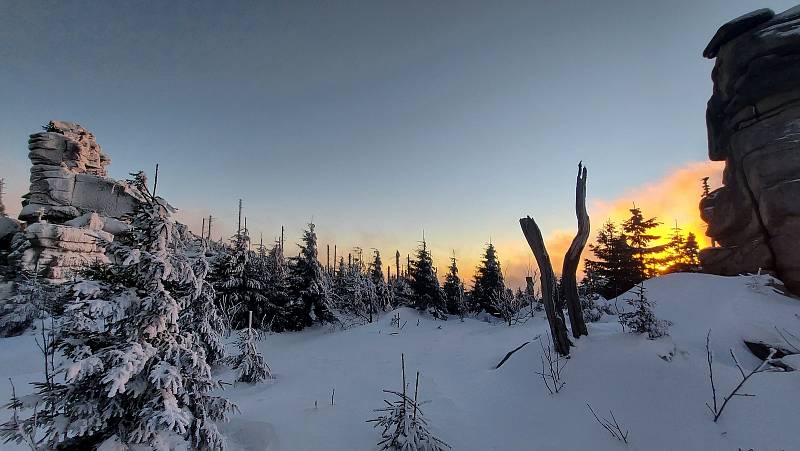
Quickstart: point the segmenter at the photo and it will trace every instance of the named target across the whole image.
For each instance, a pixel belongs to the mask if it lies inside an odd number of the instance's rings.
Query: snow
[[[800,450],[800,428],[796,427],[800,390],[800,371],[760,373],[747,382],[743,391],[757,396],[734,398],[716,424],[704,404],[710,401],[705,342],[710,328],[717,393],[726,394],[741,378],[728,352],[732,348],[745,369],[756,367],[761,362],[747,351],[742,339],[779,342],[777,328],[800,334],[800,301],[772,290],[767,276],[725,277],[696,274],[674,274],[645,282],[646,293],[658,318],[670,321],[669,336],[653,340],[622,332],[615,316],[606,316],[599,322],[589,324],[590,336],[579,339],[562,374],[566,385],[559,393],[551,396],[535,372],[541,370],[539,342],[534,341],[517,352],[498,370],[493,369],[506,353],[526,341],[546,336],[548,328],[543,316],[516,326],[453,317],[444,322],[405,308],[384,314],[375,323],[340,331],[321,326],[301,332],[266,335],[258,345],[275,378],[261,383],[228,385],[223,394],[237,404],[241,412],[221,427],[231,450],[375,450],[381,431],[365,421],[378,417],[374,410],[385,406],[383,389],[401,390],[400,355],[405,354],[406,375],[411,391],[416,371],[420,371],[420,399],[432,434],[459,450],[650,450]],[[0,339],[0,381],[13,377],[19,396],[31,391],[25,383],[41,379],[41,357],[34,346],[35,331],[24,336]],[[586,402],[603,418],[611,409],[623,428],[630,430],[628,447],[612,437],[589,413]],[[213,375],[232,384],[237,373],[225,367]],[[391,324],[392,316],[399,313],[406,326],[401,330]],[[0,382],[0,400],[9,399],[11,387]],[[616,301],[624,311],[626,294]],[[0,421],[7,419],[11,412],[2,411]],[[229,350],[235,354],[234,340],[229,341]],[[23,449],[3,444],[0,449]]]

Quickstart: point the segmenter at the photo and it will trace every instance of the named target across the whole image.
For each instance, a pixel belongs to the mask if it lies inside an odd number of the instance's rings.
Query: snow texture
[[[605,315],[600,321],[588,324],[590,336],[576,340],[563,376],[567,385],[557,395],[550,395],[534,371],[540,370],[540,346],[534,342],[518,351],[497,371],[493,367],[510,350],[527,341],[547,336],[548,325],[542,315],[517,326],[482,322],[469,317],[463,321],[441,321],[407,307],[383,315],[374,322],[342,331],[319,325],[301,332],[273,334],[257,345],[275,370],[271,383],[225,387],[224,395],[239,406],[241,414],[233,416],[230,423],[219,425],[231,450],[329,451],[374,451],[382,435],[366,421],[376,417],[373,409],[385,405],[383,388],[397,388],[400,354],[405,353],[406,367],[420,370],[420,398],[432,434],[458,450],[614,451],[737,450],[798,450],[797,408],[800,403],[800,371],[760,373],[747,383],[746,392],[757,396],[733,399],[718,423],[714,423],[705,405],[710,399],[705,346],[706,333],[711,329],[717,389],[725,393],[742,378],[728,354],[732,348],[745,368],[756,367],[760,361],[747,350],[743,340],[778,342],[780,329],[800,334],[800,301],[766,288],[753,290],[751,277],[725,277],[696,274],[675,274],[650,280],[644,284],[657,317],[671,322],[670,335],[652,340],[643,335],[623,333],[615,315]],[[35,352],[34,333],[0,340],[0,381],[13,377],[20,397],[32,391],[25,383],[42,379],[40,356]],[[588,401],[601,417],[610,411],[630,435],[628,448],[610,436],[585,408]],[[237,375],[233,369],[220,369],[213,377],[232,384]],[[0,399],[10,398],[10,385],[0,385]],[[403,329],[391,326],[392,316],[400,314]],[[160,383],[169,383],[165,371],[157,371]],[[624,311],[627,293],[615,303]],[[76,371],[91,371],[93,363],[89,361]],[[0,421],[10,417],[10,411],[1,411]],[[228,341],[228,351],[235,354],[233,339]],[[180,411],[168,421],[181,422]],[[22,449],[5,443],[0,449]],[[335,404],[330,402],[335,387]]]

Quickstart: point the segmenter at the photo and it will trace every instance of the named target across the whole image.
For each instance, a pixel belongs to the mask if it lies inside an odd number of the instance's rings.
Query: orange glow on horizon
[[[634,204],[641,209],[645,219],[655,217],[662,223],[653,230],[653,234],[661,237],[650,245],[664,244],[668,241],[676,221],[683,234],[694,233],[701,248],[711,244],[705,235],[706,227],[699,214],[699,203],[702,192],[701,179],[709,176],[709,184],[713,189],[721,185],[722,171],[725,162],[693,162],[672,171],[659,180],[629,190],[620,197],[610,200],[588,198],[592,232],[582,258],[591,258],[592,254],[588,247],[588,243],[593,243],[600,227],[609,220],[619,225],[629,217]],[[570,244],[575,232],[561,230],[549,234],[546,240],[555,271],[562,266],[563,256]],[[582,262],[579,271],[583,270]]]

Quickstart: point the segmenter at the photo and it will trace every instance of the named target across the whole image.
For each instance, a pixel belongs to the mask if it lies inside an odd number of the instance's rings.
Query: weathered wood
[[[579,162],[576,186],[576,201],[575,206],[578,225],[577,233],[565,255],[562,268],[562,283],[573,337],[578,338],[583,335],[589,335],[578,296],[576,274],[581,255],[590,234],[590,222],[586,207],[586,184],[587,170]]]
[[[513,354],[528,344],[530,344],[528,340],[521,345],[514,349],[508,352],[503,358],[496,366],[495,369],[499,369]]]
[[[542,293],[545,310],[551,332],[554,348],[558,353],[564,356],[569,355],[569,348],[571,344],[569,340],[563,312],[556,305],[557,290],[556,281],[551,262],[544,243],[540,229],[532,218],[526,217],[519,220],[524,235],[536,259],[540,272]]]

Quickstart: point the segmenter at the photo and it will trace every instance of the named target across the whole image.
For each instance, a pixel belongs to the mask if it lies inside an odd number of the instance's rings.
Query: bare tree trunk
[[[541,275],[542,296],[548,322],[550,326],[554,349],[563,356],[569,355],[569,348],[571,344],[569,340],[563,312],[556,305],[557,289],[556,282],[551,262],[544,243],[540,229],[532,217],[520,218],[520,224],[524,235],[536,259]]]
[[[586,207],[586,186],[587,170],[579,162],[576,186],[576,214],[578,222],[578,231],[565,255],[562,270],[562,280],[573,337],[578,338],[582,335],[589,335],[584,318],[578,295],[576,273],[580,258],[589,236],[590,230],[590,222]]]

